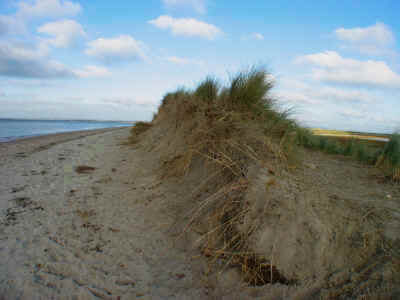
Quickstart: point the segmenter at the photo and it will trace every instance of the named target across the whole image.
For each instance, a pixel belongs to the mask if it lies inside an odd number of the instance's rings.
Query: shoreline
[[[88,136],[109,132],[109,131],[122,130],[130,126],[123,126],[121,127],[114,127],[98,129],[84,130],[63,132],[39,135],[31,136],[20,138],[15,139],[8,141],[0,142],[0,163],[9,158],[21,158],[26,157],[31,154],[37,152],[49,149],[49,148],[59,144],[71,141],[82,138]]]
[[[63,134],[78,133],[83,133],[93,131],[103,130],[110,129],[121,129],[127,127],[131,127],[129,126],[120,126],[116,127],[109,127],[90,129],[75,130],[67,131],[61,131],[49,133],[36,134],[20,136],[5,137],[1,137],[0,140],[0,145],[3,143],[17,142],[17,141],[29,139],[34,138],[38,138],[47,136]]]

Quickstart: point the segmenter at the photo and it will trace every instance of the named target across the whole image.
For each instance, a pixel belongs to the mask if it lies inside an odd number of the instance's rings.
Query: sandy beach
[[[156,165],[149,156],[138,155],[134,149],[123,145],[129,134],[129,128],[58,134],[33,138],[0,145],[0,183],[0,299],[201,299],[206,297],[206,290],[200,282],[198,275],[182,249],[173,246],[174,240],[168,232],[169,225],[173,222],[173,218],[161,210],[165,195],[154,171]],[[82,165],[94,167],[87,172],[77,173],[75,168]]]

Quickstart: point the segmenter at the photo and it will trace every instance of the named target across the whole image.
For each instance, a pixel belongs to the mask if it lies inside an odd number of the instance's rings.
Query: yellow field
[[[383,134],[367,133],[356,132],[344,131],[333,130],[319,129],[312,129],[312,131],[314,135],[325,136],[329,136],[341,138],[351,138],[363,140],[371,140],[378,141],[387,142],[389,139],[388,135]]]

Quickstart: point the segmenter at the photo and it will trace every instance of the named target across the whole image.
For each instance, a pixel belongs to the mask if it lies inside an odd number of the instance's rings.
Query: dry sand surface
[[[374,170],[351,161],[316,153],[305,153],[301,166],[292,172],[274,171],[277,184],[270,187],[266,197],[264,184],[272,174],[256,167],[250,176],[252,184],[245,196],[251,209],[242,226],[256,226],[250,241],[254,249],[272,261],[288,279],[297,279],[297,284],[279,284],[249,287],[241,281],[238,268],[226,268],[217,273],[207,272],[208,265],[192,245],[199,236],[193,233],[177,237],[182,230],[179,226],[180,212],[185,213],[193,206],[193,192],[199,184],[196,179],[209,176],[203,165],[195,166],[186,177],[161,180],[159,175],[160,153],[144,146],[135,147],[120,144],[128,140],[129,128],[98,132],[65,134],[0,145],[0,294],[5,299],[290,299],[308,299],[312,298],[335,299],[338,295],[355,297],[357,292],[384,295],[386,288],[393,297],[393,285],[398,284],[395,261],[390,251],[377,255],[368,252],[378,229],[389,240],[398,245],[400,229],[399,225],[400,187],[387,181]],[[357,267],[355,261],[361,254],[370,259]],[[79,173],[75,168],[79,166],[88,166]]]
[[[130,147],[121,145],[129,136],[129,128],[54,135],[1,145],[0,186],[0,299],[201,299],[206,297],[206,290],[202,286],[185,253],[172,245],[174,240],[167,232],[172,220],[162,209],[165,195],[154,171],[156,164],[148,157],[138,154]],[[81,165],[94,167],[78,174],[74,168]]]

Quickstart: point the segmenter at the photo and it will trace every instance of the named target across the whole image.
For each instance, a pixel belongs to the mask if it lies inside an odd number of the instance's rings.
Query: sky
[[[0,0],[0,118],[126,120],[124,121],[151,120],[164,94],[180,87],[193,87],[209,75],[220,78],[225,83],[237,72],[254,65],[265,66],[274,78],[275,86],[272,93],[283,108],[291,107],[295,119],[305,126],[332,129],[377,132],[391,132],[400,128],[400,32],[400,1],[339,0],[312,1],[294,0],[268,1],[263,0],[241,1],[207,0],[151,0],[143,1],[121,0]]]

